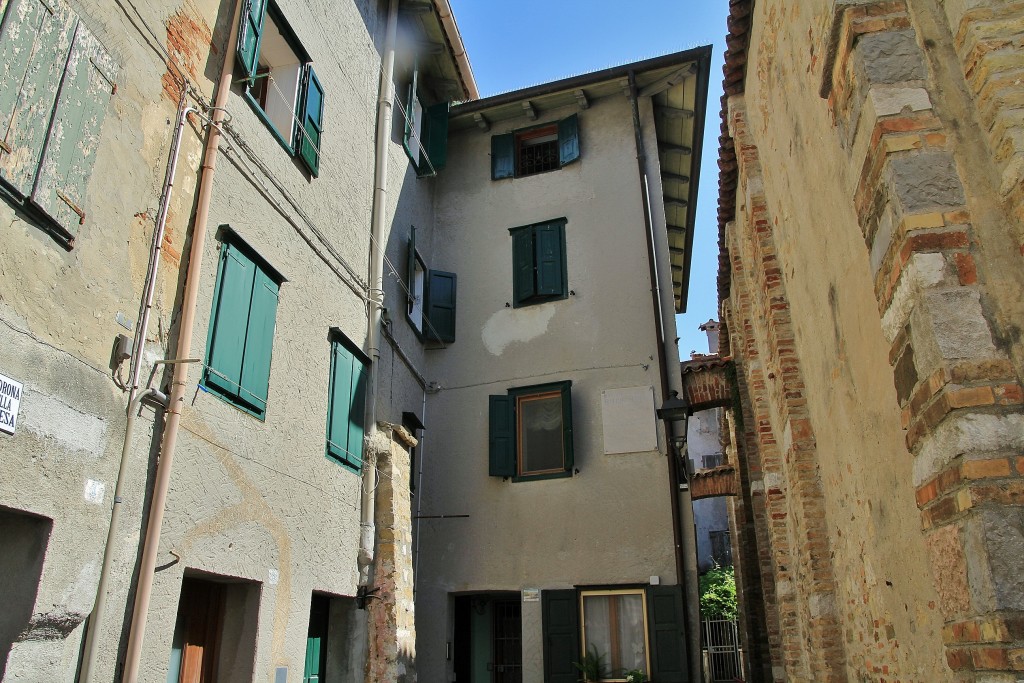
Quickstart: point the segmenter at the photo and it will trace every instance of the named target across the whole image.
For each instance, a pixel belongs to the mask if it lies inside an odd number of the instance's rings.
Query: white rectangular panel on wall
[[[653,387],[647,386],[603,390],[602,395],[602,408],[604,447],[604,454],[615,454],[644,452],[658,450]]]

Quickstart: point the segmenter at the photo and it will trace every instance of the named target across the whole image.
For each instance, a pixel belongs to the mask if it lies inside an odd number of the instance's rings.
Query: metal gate
[[[737,624],[736,620],[703,620],[702,625],[702,652],[705,683],[730,683],[743,680],[744,675],[742,659],[742,650],[739,642]]]

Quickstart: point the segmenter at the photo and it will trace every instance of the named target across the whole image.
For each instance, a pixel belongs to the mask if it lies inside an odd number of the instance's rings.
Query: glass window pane
[[[564,470],[562,423],[562,398],[559,392],[518,398],[520,464],[521,474]]]
[[[640,593],[605,595],[583,595],[583,601],[585,644],[586,652],[591,653],[596,649],[604,668],[604,675],[619,681],[626,670],[633,669],[647,670],[646,640],[644,618],[644,596]]]
[[[632,594],[615,596],[618,633],[618,651],[616,655],[616,671],[635,669],[646,669],[646,658],[644,637],[643,608],[643,599],[641,595]]]

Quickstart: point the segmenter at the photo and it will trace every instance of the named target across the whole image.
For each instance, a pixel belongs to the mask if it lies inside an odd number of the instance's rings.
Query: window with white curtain
[[[637,669],[649,672],[646,604],[644,591],[640,589],[626,590],[598,590],[582,592],[582,627],[584,651],[590,653],[596,651],[603,664],[602,681],[625,681],[625,671]]]

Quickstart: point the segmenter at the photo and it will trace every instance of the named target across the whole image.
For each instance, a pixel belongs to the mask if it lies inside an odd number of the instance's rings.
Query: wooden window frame
[[[558,126],[557,121],[540,126],[521,130],[514,133],[515,152],[515,177],[528,177],[561,169],[561,163],[557,160],[558,154]],[[524,156],[526,149],[536,145],[536,139],[553,136],[555,161],[555,165],[540,170],[524,171]]]
[[[579,591],[579,615],[581,656],[586,655],[587,645],[585,611],[584,606],[587,597],[594,597],[628,595],[636,595],[640,597],[643,613],[643,626],[645,671],[650,675],[651,669],[651,653],[647,599],[647,591],[643,588],[630,588],[628,589],[585,589]],[[619,677],[601,678],[598,683],[624,683],[625,678]],[[610,630],[613,646],[617,635],[616,629],[610,626]],[[614,614],[610,619],[610,625],[614,623]],[[615,670],[610,661],[608,666]]]
[[[525,460],[523,449],[523,440],[524,427],[522,405],[527,402],[557,398],[560,403],[565,399],[561,390],[554,390],[537,393],[522,394],[515,397],[516,431],[516,443],[517,477],[532,477],[565,472],[565,466],[566,446],[564,437],[560,438],[561,444],[560,452],[561,456],[561,466],[544,470],[525,470]],[[565,428],[563,424],[559,431]]]
[[[307,107],[311,87],[320,90],[320,107],[316,117],[317,133],[322,144],[323,112],[323,89],[312,67],[312,60],[290,26],[284,14],[273,0],[262,0],[264,4],[263,14],[255,44],[255,72],[249,72],[247,63],[241,65],[244,74],[242,78],[243,96],[257,115],[269,129],[273,136],[289,155],[297,158],[313,177],[319,176],[320,145],[307,155],[302,144],[308,117]],[[287,131],[280,129],[267,110],[272,85],[269,81],[275,66],[264,59],[263,46],[263,37],[270,22],[296,58],[299,66],[294,97],[290,109],[291,121]],[[239,34],[239,53],[244,39],[242,30]],[[245,26],[248,18],[244,11],[241,20]]]

